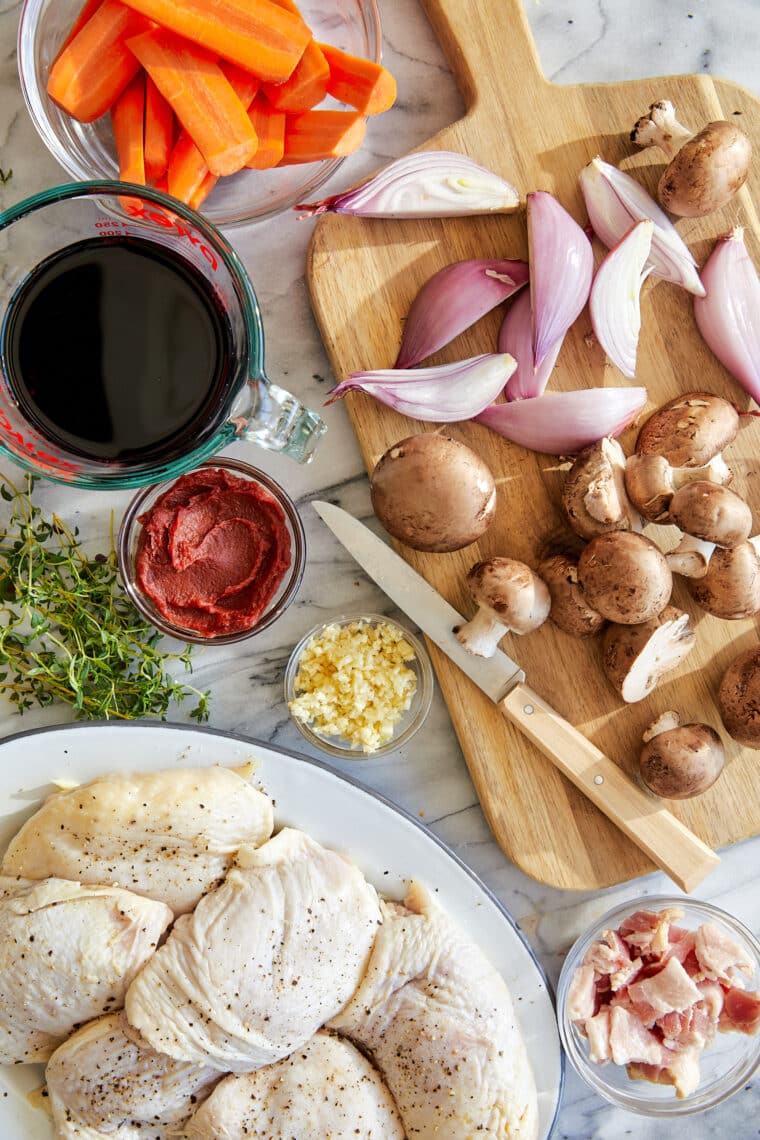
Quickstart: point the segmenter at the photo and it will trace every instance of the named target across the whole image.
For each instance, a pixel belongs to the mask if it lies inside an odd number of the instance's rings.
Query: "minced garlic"
[[[415,657],[413,648],[398,629],[386,623],[373,624],[358,620],[345,625],[331,624],[310,639],[300,657],[295,683],[296,697],[288,704],[292,715],[307,724],[320,736],[344,738],[353,748],[360,748],[367,753],[374,752],[392,737],[395,726],[409,707],[417,685],[416,673],[406,664]]]

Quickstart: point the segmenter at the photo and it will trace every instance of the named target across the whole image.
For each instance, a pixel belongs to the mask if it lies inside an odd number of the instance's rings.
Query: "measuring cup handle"
[[[326,425],[318,414],[303,406],[298,399],[289,392],[273,383],[263,374],[249,380],[251,406],[244,415],[236,417],[233,422],[237,436],[256,443],[266,449],[284,454],[299,463],[306,464],[312,459],[319,441],[326,431]]]

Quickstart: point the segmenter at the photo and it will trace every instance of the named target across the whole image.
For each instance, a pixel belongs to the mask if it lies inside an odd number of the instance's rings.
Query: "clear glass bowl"
[[[143,488],[131,500],[121,522],[117,543],[117,549],[120,574],[125,590],[138,611],[163,634],[197,645],[226,645],[254,636],[272,625],[287,609],[295,597],[303,576],[306,559],[305,533],[295,505],[283,488],[264,472],[246,463],[218,456],[203,463],[200,467],[221,468],[258,484],[269,492],[283,510],[291,544],[291,563],[279,587],[266,608],[252,626],[236,632],[210,636],[174,624],[160,613],[151,599],[140,590],[136,578],[136,557],[142,528],[138,517],[150,509],[161,494],[168,490],[177,479],[172,479]]]
[[[610,1062],[602,1065],[589,1061],[587,1041],[569,1018],[567,1004],[569,986],[575,969],[580,966],[589,947],[606,929],[617,928],[625,918],[637,910],[658,911],[667,907],[678,907],[684,911],[684,918],[677,921],[678,926],[695,929],[707,921],[723,927],[732,939],[741,945],[755,965],[753,979],[744,979],[746,990],[760,990],[760,942],[738,919],[712,904],[683,897],[642,896],[617,906],[606,913],[575,942],[564,962],[557,989],[557,1010],[560,1033],[565,1052],[581,1078],[604,1099],[631,1112],[653,1117],[672,1117],[696,1114],[721,1103],[743,1087],[760,1065],[760,1035],[748,1036],[741,1033],[718,1033],[713,1043],[705,1048],[700,1055],[701,1080],[697,1089],[689,1096],[679,1100],[673,1087],[629,1079],[625,1066]]]
[[[434,687],[434,677],[429,657],[423,643],[403,625],[386,616],[377,614],[356,613],[339,615],[316,626],[307,632],[293,650],[287,665],[284,682],[285,699],[288,704],[297,696],[296,681],[301,655],[311,638],[319,635],[329,626],[343,626],[360,621],[374,627],[382,623],[398,630],[413,649],[415,656],[407,665],[416,675],[417,685],[409,707],[396,723],[392,737],[372,753],[356,747],[341,737],[321,735],[309,724],[294,716],[290,718],[308,742],[329,755],[345,759],[364,760],[380,758],[396,751],[409,741],[424,723],[430,709]]]
[[[20,19],[17,50],[20,81],[26,104],[36,128],[48,150],[74,180],[94,180],[118,178],[110,120],[107,114],[91,124],[78,123],[50,99],[46,91],[49,69],[64,38],[82,6],[82,0],[24,0]],[[231,226],[268,218],[314,196],[317,190],[339,169],[342,158],[318,163],[289,166],[267,171],[245,170],[219,181],[200,211],[218,226]],[[379,62],[381,55],[381,29],[376,0],[299,0],[299,9],[318,40],[328,42],[345,51]]]

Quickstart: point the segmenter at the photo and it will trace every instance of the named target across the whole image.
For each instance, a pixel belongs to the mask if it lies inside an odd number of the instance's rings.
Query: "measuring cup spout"
[[[247,414],[235,417],[233,421],[237,436],[256,443],[266,449],[284,454],[299,463],[305,464],[311,461],[319,441],[328,428],[318,414],[302,405],[297,398],[262,375],[249,381],[252,400],[252,405]]]

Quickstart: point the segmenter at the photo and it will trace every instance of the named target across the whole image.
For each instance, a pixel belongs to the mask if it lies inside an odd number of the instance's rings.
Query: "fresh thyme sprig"
[[[164,716],[170,704],[196,696],[198,702],[189,715],[200,722],[208,718],[208,694],[172,679],[166,672],[168,665],[180,662],[188,672],[192,670],[190,645],[182,653],[165,653],[158,648],[160,634],[142,618],[120,586],[112,533],[108,554],[89,556],[82,550],[78,529],[71,530],[56,514],[48,520],[30,498],[35,479],[28,475],[23,490],[6,481],[0,483],[0,496],[11,506],[6,527],[0,534],[0,688],[21,713],[35,705],[46,706],[61,700],[75,707],[77,719],[131,719],[143,716]]]

